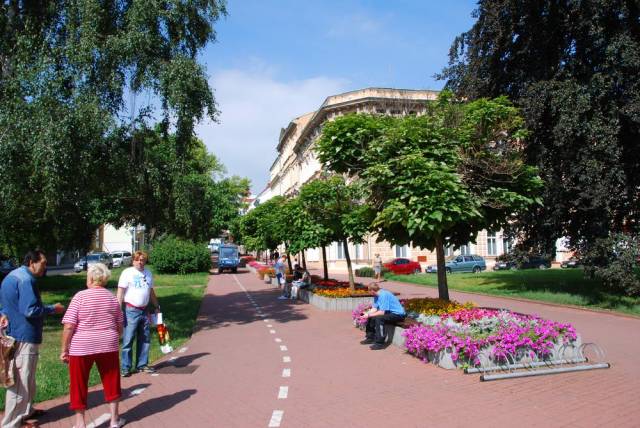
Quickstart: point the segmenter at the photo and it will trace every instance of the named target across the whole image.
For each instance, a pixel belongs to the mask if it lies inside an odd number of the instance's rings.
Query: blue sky
[[[262,190],[268,181],[269,167],[275,158],[279,132],[295,117],[317,109],[328,95],[372,86],[412,89],[440,89],[443,84],[432,77],[446,65],[450,46],[456,36],[473,25],[471,14],[475,6],[475,0],[454,0],[447,2],[427,0],[368,1],[346,0],[341,1],[243,0],[228,0],[229,16],[217,23],[218,42],[207,47],[201,58],[206,65],[220,111],[219,123],[203,122],[197,128],[198,135],[226,166],[229,174],[250,177],[254,193]]]

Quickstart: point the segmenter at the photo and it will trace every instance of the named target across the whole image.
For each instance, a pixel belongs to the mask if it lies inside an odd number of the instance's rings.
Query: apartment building
[[[367,88],[328,97],[316,111],[308,113],[294,119],[281,131],[277,147],[277,155],[270,169],[270,182],[264,191],[258,197],[263,201],[277,195],[295,195],[302,185],[318,176],[321,170],[321,165],[317,159],[313,146],[321,134],[323,124],[341,115],[351,112],[393,115],[419,115],[425,112],[427,103],[436,99],[438,95],[438,91],[379,88]],[[368,236],[364,244],[349,244],[349,255],[355,265],[370,265],[375,254],[380,254],[384,260],[400,257],[405,257],[420,262],[424,266],[435,263],[436,257],[434,252],[408,245],[402,246],[391,245],[387,242],[376,242],[376,235]],[[454,254],[477,254],[486,258],[488,265],[492,265],[496,257],[510,250],[512,243],[499,231],[484,231],[479,233],[474,243],[470,243],[456,250]],[[337,270],[346,269],[345,254],[342,246],[334,242],[327,250],[327,260],[331,269]],[[306,252],[306,261],[312,265],[321,263],[321,249],[311,249]],[[454,255],[453,249],[444,249],[447,256]]]

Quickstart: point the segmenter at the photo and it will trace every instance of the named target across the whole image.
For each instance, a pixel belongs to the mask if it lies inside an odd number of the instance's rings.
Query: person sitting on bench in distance
[[[294,275],[294,281],[292,282],[291,293],[291,299],[297,299],[299,289],[305,288],[309,286],[311,282],[309,272],[305,269],[298,266],[296,272],[299,275]]]
[[[384,327],[385,323],[396,323],[404,320],[406,313],[398,298],[391,292],[380,287],[379,283],[375,282],[368,285],[368,289],[376,295],[373,302],[372,307],[369,311],[363,313],[363,317],[367,319],[365,339],[360,342],[362,344],[372,344],[369,349],[376,350],[385,349],[385,334]]]

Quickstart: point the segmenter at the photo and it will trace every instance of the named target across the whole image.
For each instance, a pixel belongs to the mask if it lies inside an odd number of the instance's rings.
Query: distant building
[[[313,147],[320,136],[323,124],[341,115],[352,112],[400,116],[425,114],[427,103],[437,99],[438,91],[379,88],[367,88],[328,97],[317,111],[308,113],[294,119],[281,131],[277,147],[277,156],[270,169],[270,181],[266,188],[256,197],[255,203],[263,202],[276,195],[295,195],[303,184],[318,177],[322,169]],[[354,264],[371,264],[375,253],[379,253],[384,260],[396,257],[405,257],[421,262],[424,266],[435,263],[437,257],[434,252],[410,246],[394,246],[386,242],[376,243],[376,236],[368,236],[366,243],[349,245],[349,254]],[[484,256],[490,266],[497,256],[510,250],[512,242],[505,237],[501,231],[489,231],[483,230],[478,235],[475,243],[469,243],[456,250],[454,254],[475,254]],[[327,260],[331,269],[342,269],[346,267],[343,247],[334,242],[327,250]],[[306,251],[306,258],[312,265],[321,262],[321,249],[312,249]],[[454,255],[453,250],[448,248],[444,250],[447,256]]]

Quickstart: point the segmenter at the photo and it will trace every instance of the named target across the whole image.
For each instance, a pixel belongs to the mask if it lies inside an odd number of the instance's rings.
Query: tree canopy
[[[127,202],[113,199],[113,185],[127,186],[121,174],[116,182],[108,182],[108,178],[118,178],[118,171],[109,171],[124,147],[128,146],[128,169],[136,168],[136,151],[147,138],[144,128],[158,107],[165,137],[175,128],[175,147],[181,163],[191,141],[195,122],[205,117],[216,118],[217,108],[204,68],[198,61],[198,55],[207,43],[215,40],[216,35],[213,24],[227,12],[224,0],[192,1],[177,0],[102,2],[77,0],[65,2],[0,2],[0,181],[0,244],[18,251],[38,245],[47,248],[84,248],[95,228]],[[194,187],[193,179],[186,178],[180,184],[187,192]],[[141,93],[151,100],[145,105],[135,105]]]
[[[498,228],[506,224],[513,214],[537,202],[536,195],[542,184],[535,168],[525,165],[522,160],[522,140],[526,135],[519,112],[504,98],[464,103],[455,100],[445,91],[437,101],[429,105],[425,115],[390,118],[356,114],[346,115],[326,124],[317,146],[320,160],[338,172],[348,172],[360,181],[368,191],[366,199],[376,211],[372,226],[379,239],[398,245],[410,244],[436,251],[438,260],[439,292],[441,298],[449,299],[444,272],[444,245],[459,246],[474,240],[479,230]]]
[[[543,193],[544,204],[523,215],[518,226],[528,233],[529,243],[552,249],[556,237],[569,236],[571,247],[586,250],[599,239],[616,232],[638,233],[640,229],[640,63],[640,7],[637,1],[619,0],[549,0],[534,2],[519,0],[480,0],[474,15],[478,19],[471,29],[457,37],[451,48],[449,65],[440,76],[457,95],[469,99],[505,95],[521,108],[530,135],[525,142],[525,155],[528,162],[537,165],[547,185]]]

